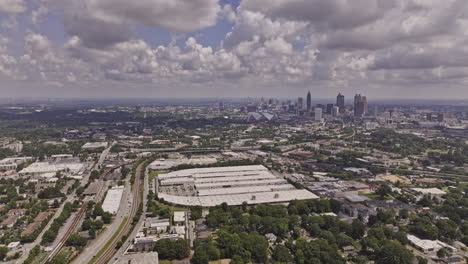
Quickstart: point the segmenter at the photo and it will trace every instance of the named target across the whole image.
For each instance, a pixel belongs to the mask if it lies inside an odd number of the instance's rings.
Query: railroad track
[[[85,213],[87,208],[88,203],[86,201],[80,208],[74,219],[72,223],[66,232],[57,245],[51,252],[40,264],[44,264],[53,259],[60,251],[63,247],[70,236],[76,229],[81,219]],[[127,164],[124,162],[106,170],[100,175],[99,180],[103,180],[103,179],[110,171]]]
[[[133,219],[139,209],[142,197],[141,198],[142,191],[141,170],[145,163],[142,163],[137,167],[136,172],[134,186],[132,193],[133,193],[133,199],[130,214],[125,224],[120,233],[111,243],[103,254],[96,260],[94,262],[92,261],[89,263],[100,264],[104,264],[109,263],[112,258],[117,251],[116,246],[119,241],[125,236],[131,233],[132,229],[132,225]]]
[[[68,229],[65,233],[63,237],[62,237],[57,245],[44,260],[40,262],[40,264],[44,264],[51,260],[58,254],[65,244],[70,236],[74,231],[77,227],[80,222],[81,219],[85,213],[87,208],[88,203],[86,201],[80,208],[76,215],[75,216],[72,223]]]
[[[99,178],[99,180],[103,180],[105,176],[106,175],[111,172],[111,171],[120,167],[126,164],[126,162],[123,162],[121,163],[110,168],[109,168],[102,173]]]

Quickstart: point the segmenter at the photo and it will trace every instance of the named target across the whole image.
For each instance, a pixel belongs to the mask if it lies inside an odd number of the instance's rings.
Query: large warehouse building
[[[168,202],[181,205],[209,207],[218,205],[225,202],[229,205],[240,205],[244,203],[251,204],[277,203],[288,202],[292,200],[300,200],[317,199],[318,197],[309,191],[296,189],[293,185],[287,183],[285,179],[275,176],[265,167],[261,165],[253,165],[251,166],[219,167],[217,168],[201,168],[176,171],[170,173],[158,175],[159,183],[159,191],[158,196]]]
[[[102,205],[102,209],[106,212],[108,212],[114,215],[116,214],[120,206],[123,193],[124,189],[124,186],[117,186],[108,190],[106,197]]]

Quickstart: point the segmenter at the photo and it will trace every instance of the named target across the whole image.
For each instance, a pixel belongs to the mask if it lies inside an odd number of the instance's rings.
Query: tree
[[[84,231],[89,230],[93,225],[93,221],[90,219],[86,219],[88,220],[84,220],[82,224],[81,229]]]
[[[204,249],[200,247],[198,248],[196,248],[194,254],[193,258],[191,259],[191,263],[196,264],[207,264],[209,263],[209,259],[208,255]]]
[[[104,223],[105,224],[110,224],[112,219],[112,214],[108,212],[104,212],[102,216],[102,220]]]
[[[350,229],[349,235],[354,239],[360,239],[364,236],[366,228],[364,224],[358,219],[354,219],[351,225],[351,231]]]
[[[399,216],[401,219],[407,219],[409,217],[409,213],[408,209],[402,209],[401,211],[400,209]]]
[[[7,255],[8,251],[8,248],[3,246],[1,246],[0,249],[0,260],[4,260]]]
[[[399,242],[391,240],[386,240],[384,244],[379,252],[376,256],[376,264],[411,264],[414,257],[412,253],[406,247],[402,246]]]
[[[166,259],[170,260],[175,259],[183,259],[188,257],[190,253],[190,249],[188,241],[184,239],[173,240],[169,239],[161,239],[156,242],[155,249],[158,253],[160,259]]]
[[[89,181],[91,181],[91,182],[95,180],[96,179],[98,179],[100,175],[99,171],[95,170],[93,170],[90,175]]]
[[[427,264],[428,262],[428,260],[427,259],[420,256],[415,257],[417,258],[418,264]]]
[[[387,195],[391,194],[392,191],[390,186],[386,184],[382,184],[376,191],[375,194],[380,195],[381,199],[384,199]]]
[[[86,245],[87,241],[86,238],[82,237],[77,233],[73,233],[68,239],[66,243],[68,247],[69,246],[72,246],[80,248]]]
[[[438,250],[437,253],[437,257],[442,258],[448,257],[452,254],[451,253],[447,248],[442,248]]]
[[[230,264],[244,264],[244,262],[241,256],[237,255],[236,255],[232,257]]]
[[[275,247],[273,250],[273,257],[276,261],[280,262],[284,262],[287,263],[292,261],[293,259],[293,258],[288,248],[283,245],[279,244],[275,246]]]
[[[102,216],[104,213],[104,209],[103,211],[102,205],[101,203],[97,203],[94,207],[93,213],[93,217]]]

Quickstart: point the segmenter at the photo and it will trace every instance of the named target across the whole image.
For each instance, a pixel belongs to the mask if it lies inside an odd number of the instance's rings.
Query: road
[[[39,245],[45,232],[49,229],[53,222],[53,220],[60,216],[63,210],[65,203],[72,200],[72,197],[68,197],[68,199],[63,203],[61,205],[58,209],[54,215],[45,227],[37,237],[32,243],[26,244],[24,246],[24,252],[22,256],[14,262],[19,264],[24,262],[28,256],[31,249],[35,247],[37,245]]]
[[[61,214],[63,210],[64,204],[68,202],[72,202],[75,200],[74,196],[74,192],[68,196],[66,200],[58,209],[46,226],[32,243],[26,244],[24,246],[24,251],[21,257],[14,262],[19,264],[24,262],[28,256],[31,249],[40,244],[41,241],[44,234],[50,227],[53,222],[53,220],[57,218]],[[103,162],[107,156],[110,151],[111,147],[116,143],[114,141],[110,147],[106,149],[101,153],[99,161],[89,168],[89,173],[86,174],[81,182],[80,186],[85,186],[89,179],[91,172],[96,165],[100,166]]]
[[[115,141],[113,142],[112,142],[110,146],[104,150],[101,154],[97,164],[98,168],[102,165],[111,149],[116,143]]]
[[[124,190],[117,215],[114,218],[112,223],[108,226],[105,229],[97,238],[89,243],[80,255],[79,255],[71,262],[74,264],[89,263],[94,256],[98,253],[100,249],[104,247],[107,242],[109,241],[123,221],[125,216],[129,214],[131,205],[130,200],[131,199],[130,194],[131,196],[130,186],[127,184]]]
[[[145,213],[143,213],[135,227],[132,231],[125,242],[119,249],[114,256],[114,260],[116,258],[120,258],[121,256],[125,254],[132,241],[138,232],[141,228],[145,220]],[[149,178],[145,177],[143,181],[143,212],[146,212],[147,208],[147,197],[149,190],[149,181],[148,183]],[[145,168],[145,176],[148,175],[148,168]]]
[[[132,221],[137,212],[139,207],[142,202],[141,198],[142,198],[143,185],[141,179],[141,175],[144,163],[140,163],[136,170],[135,180],[134,185],[132,189],[132,195],[133,199],[132,200],[130,213],[128,214],[128,218],[123,228],[117,235],[115,238],[106,249],[104,253],[95,261],[87,262],[89,263],[104,264],[109,263],[117,251],[116,247],[117,243],[121,240],[122,237],[129,234],[132,230]]]
[[[78,226],[81,220],[81,219],[84,215],[86,213],[87,203],[83,203],[79,210],[78,211],[74,216],[73,220],[70,226],[61,239],[60,239],[58,244],[49,254],[40,264],[44,264],[55,257],[60,251],[70,236],[75,230]]]

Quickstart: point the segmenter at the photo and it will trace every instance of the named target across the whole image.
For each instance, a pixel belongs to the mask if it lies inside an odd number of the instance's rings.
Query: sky
[[[177,97],[291,97],[304,96],[309,90],[314,98],[330,98],[341,92],[350,99],[356,93],[366,94],[369,99],[468,99],[468,0],[203,0],[0,0],[0,97],[156,98]]]

